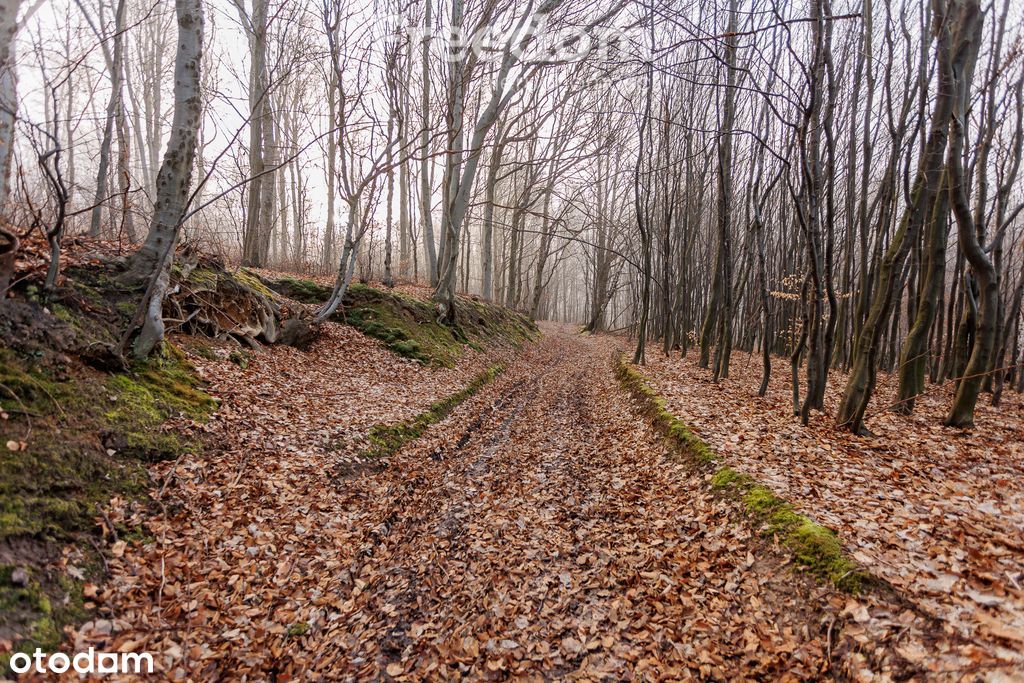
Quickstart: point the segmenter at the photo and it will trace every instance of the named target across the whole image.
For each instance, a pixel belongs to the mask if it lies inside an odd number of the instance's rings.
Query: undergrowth
[[[841,590],[856,593],[871,581],[870,575],[844,553],[838,538],[833,531],[798,513],[791,504],[748,475],[738,472],[727,466],[720,466],[710,477],[711,488],[723,495],[739,499],[749,522],[766,535],[774,537],[791,552],[797,562],[817,575],[829,580]],[[718,456],[711,447],[668,410],[665,400],[654,392],[638,370],[628,364],[620,353],[615,360],[616,374],[621,383],[637,400],[672,447],[672,457],[707,468],[717,467]]]

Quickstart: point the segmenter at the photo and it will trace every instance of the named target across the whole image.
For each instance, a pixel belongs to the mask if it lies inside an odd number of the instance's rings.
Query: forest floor
[[[865,606],[793,567],[788,556],[742,522],[735,503],[713,495],[699,469],[665,458],[666,448],[612,377],[611,359],[620,339],[579,336],[570,329],[547,325],[543,340],[520,348],[467,354],[454,369],[429,369],[395,356],[348,327],[332,324],[308,352],[273,346],[252,357],[244,369],[214,353],[192,358],[222,403],[204,429],[209,447],[204,455],[155,465],[157,514],[129,521],[115,504],[107,513],[114,523],[143,523],[151,535],[112,546],[108,559],[109,581],[85,592],[97,604],[96,616],[73,635],[75,649],[152,651],[169,679],[402,679],[482,677],[685,678],[733,679],[740,672],[755,678],[818,679],[828,675],[868,680],[871,672],[898,677],[909,673],[883,628],[860,619]],[[496,362],[509,367],[421,436],[381,462],[361,458],[374,424],[409,419]]]
[[[837,531],[847,553],[885,583],[851,595],[801,567],[784,543],[750,520],[744,501],[714,490],[710,468],[677,453],[615,377],[615,358],[627,343],[621,336],[581,336],[572,326],[544,325],[541,338],[513,313],[469,299],[462,302],[471,341],[460,344],[434,322],[424,287],[402,286],[391,293],[364,287],[306,350],[276,344],[247,350],[236,343],[176,334],[174,368],[183,369],[215,412],[157,411],[135,437],[181,444],[167,457],[129,463],[149,477],[149,496],[119,492],[94,519],[103,536],[59,535],[95,546],[97,568],[60,591],[86,622],[64,628],[69,650],[152,652],[164,677],[174,680],[646,679],[907,680],[1010,680],[1020,671],[1022,439],[1020,397],[1009,394],[1010,410],[980,409],[979,429],[968,433],[938,427],[943,396],[927,396],[912,419],[880,411],[870,421],[875,438],[850,437],[820,416],[806,429],[787,413],[788,385],[779,372],[766,400],[755,397],[757,364],[737,357],[732,378],[715,385],[689,362],[652,355],[644,372],[657,394],[731,465],[793,502],[801,513]],[[74,410],[92,414],[121,377],[84,369],[68,392],[85,391]],[[315,302],[324,299],[324,285],[262,272],[263,283]],[[25,436],[20,455],[47,444]],[[71,424],[56,420],[55,438],[67,438]],[[41,577],[61,558],[32,568]],[[23,565],[25,557],[11,557],[5,569]]]
[[[652,354],[643,373],[653,389],[667,401],[668,410],[689,425],[731,468],[750,475],[815,519],[835,530],[853,557],[908,598],[914,609],[938,619],[950,638],[923,650],[906,647],[900,653],[920,665],[939,667],[980,665],[979,671],[1024,673],[1024,399],[1014,392],[1004,392],[1004,405],[994,410],[983,393],[977,412],[977,428],[968,431],[941,426],[950,401],[951,384],[920,397],[914,415],[901,417],[886,408],[895,402],[895,379],[883,375],[866,422],[874,436],[854,436],[834,425],[833,418],[845,378],[837,373],[830,378],[824,414],[814,414],[806,428],[793,415],[789,366],[775,368],[767,396],[756,396],[761,374],[761,359],[734,355],[729,378],[713,384],[709,371],[698,368],[693,355],[684,360]]]

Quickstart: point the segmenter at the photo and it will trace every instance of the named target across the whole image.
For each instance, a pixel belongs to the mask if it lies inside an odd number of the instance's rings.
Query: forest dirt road
[[[817,679],[857,659],[835,623],[845,599],[798,572],[735,518],[733,506],[711,495],[701,473],[666,459],[662,444],[616,383],[610,368],[615,339],[582,337],[552,325],[542,341],[525,347],[498,379],[392,458],[387,468],[334,477],[330,451],[299,457],[273,449],[210,457],[191,468],[183,463],[169,488],[166,518],[150,523],[157,541],[131,548],[113,566],[113,587],[104,598],[111,620],[100,630],[88,623],[78,643],[155,650],[168,677],[330,680],[480,678],[672,679],[737,677]],[[215,429],[228,433],[261,406],[254,402]],[[293,423],[277,403],[280,430]],[[247,383],[260,382],[258,366]]]
[[[346,644],[324,668],[412,675],[508,674],[562,677],[574,673],[620,679],[629,672],[675,677],[686,673],[763,674],[785,670],[811,677],[822,670],[826,646],[813,612],[801,608],[805,583],[771,562],[761,564],[749,554],[748,532],[729,521],[726,508],[703,493],[704,484],[684,467],[666,462],[657,438],[647,430],[611,378],[609,345],[548,329],[548,336],[457,427],[457,442],[422,444],[420,448],[440,459],[421,479],[405,482],[403,495],[393,500],[370,553],[374,570],[345,618],[332,627]]]

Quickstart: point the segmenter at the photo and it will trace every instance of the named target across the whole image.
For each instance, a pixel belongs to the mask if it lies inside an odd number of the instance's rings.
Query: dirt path
[[[351,598],[351,608],[330,628],[349,642],[347,647],[319,664],[323,670],[356,670],[361,674],[465,675],[510,674],[560,677],[573,673],[620,679],[629,672],[677,678],[686,674],[764,674],[784,670],[812,677],[822,668],[826,645],[812,611],[800,608],[809,586],[770,561],[760,564],[749,553],[747,533],[727,519],[727,510],[704,494],[704,484],[682,467],[666,463],[654,437],[637,418],[609,376],[609,345],[552,333],[494,392],[489,417],[459,448],[441,449],[444,464],[393,502],[384,531],[374,541],[366,589]]]
[[[862,661],[834,623],[845,600],[796,572],[733,518],[731,505],[712,498],[699,474],[664,459],[664,449],[611,377],[612,340],[585,338],[551,327],[542,341],[525,349],[500,378],[390,460],[387,469],[341,480],[331,476],[334,453],[305,447],[234,450],[196,463],[181,463],[165,496],[167,515],[150,523],[155,537],[149,544],[132,546],[113,565],[113,587],[100,597],[111,619],[84,627],[77,644],[143,649],[159,654],[169,678],[321,679],[513,677],[601,679],[706,677],[818,678],[831,669],[854,667]],[[216,427],[226,434],[260,410],[257,391],[248,406]],[[299,436],[293,417],[279,409],[277,445]]]

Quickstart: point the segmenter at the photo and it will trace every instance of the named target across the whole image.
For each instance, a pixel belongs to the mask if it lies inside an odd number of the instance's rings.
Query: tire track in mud
[[[427,456],[442,468],[437,474],[436,481],[417,476],[404,482],[399,494],[391,503],[389,512],[381,522],[368,531],[361,554],[362,558],[375,558],[378,549],[396,534],[414,532],[403,528],[402,512],[429,486],[442,493],[441,498],[452,496],[445,515],[437,524],[438,536],[446,538],[455,552],[464,548],[465,522],[462,518],[471,506],[467,501],[454,499],[462,486],[453,486],[452,481],[473,481],[487,473],[487,462],[507,439],[510,427],[527,405],[538,398],[540,379],[559,362],[557,353],[541,360],[542,373],[532,372],[523,377],[519,364],[502,374],[498,381],[486,387],[475,397],[459,407],[445,420],[431,427],[426,434],[402,448],[423,451],[422,444],[439,430],[450,428],[449,423],[463,424],[460,435],[453,445],[429,449]],[[399,564],[388,573],[392,580],[406,583],[407,588],[391,597],[389,603],[396,611],[416,607],[419,585],[414,567]],[[389,628],[381,642],[381,650],[389,654],[390,660],[408,644],[404,634],[409,623],[402,621]],[[402,465],[396,462],[366,476],[394,476],[399,473],[386,468]],[[462,460],[462,456],[470,456],[471,460]]]

